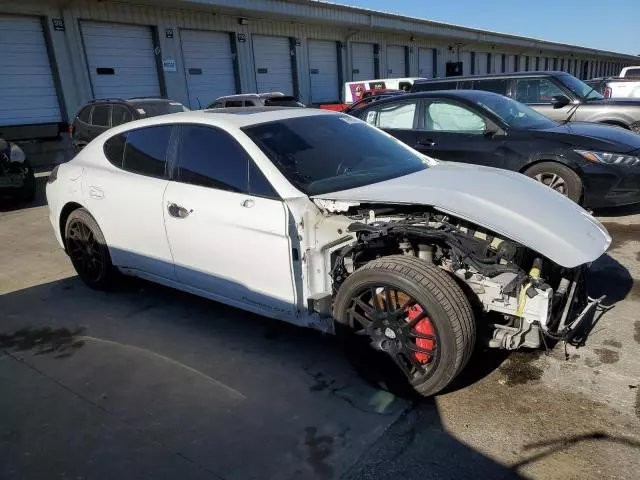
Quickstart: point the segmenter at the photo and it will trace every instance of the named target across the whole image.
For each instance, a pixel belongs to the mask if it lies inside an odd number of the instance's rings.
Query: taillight
[[[68,127],[68,132],[70,136],[73,136],[74,130],[73,124],[69,124]]]
[[[611,87],[605,87],[603,94],[604,94],[604,98],[611,98],[612,92],[612,91]]]

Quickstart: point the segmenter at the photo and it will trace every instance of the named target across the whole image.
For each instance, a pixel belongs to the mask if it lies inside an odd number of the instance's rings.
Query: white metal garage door
[[[515,56],[513,55],[508,55],[506,59],[506,72],[510,73],[515,71]]]
[[[330,102],[339,101],[340,95],[340,87],[338,84],[338,68],[337,47],[336,42],[320,40],[308,40],[309,68],[311,91],[311,99],[312,103]]]
[[[387,78],[402,78],[406,76],[405,48],[401,46],[387,46]]]
[[[471,73],[471,52],[466,51],[464,52],[460,52],[459,57],[459,61],[463,63],[463,75],[470,75]]]
[[[0,15],[0,125],[20,125],[54,123],[61,121],[59,105],[40,19],[36,17],[8,16]]]
[[[477,52],[475,56],[475,74],[482,75],[487,73],[487,53],[481,52]]]
[[[374,47],[373,44],[359,43],[353,43],[351,50],[352,78],[354,81],[375,79]]]
[[[190,107],[194,109],[206,107],[219,97],[236,93],[232,54],[229,34],[225,32],[219,32],[188,30],[181,30],[180,34],[181,40]]]
[[[128,98],[150,96],[161,96],[151,31],[149,27],[111,23],[89,22],[82,21],[81,25],[83,41],[92,85],[94,98]]]
[[[420,77],[427,78],[433,78],[433,54],[434,50],[429,48],[419,48],[418,68],[419,66],[418,74]]]
[[[256,80],[258,93],[276,92],[281,92],[286,95],[293,95],[293,85],[291,63],[291,55],[288,37],[263,36],[253,35],[253,44],[254,62],[256,70]]]

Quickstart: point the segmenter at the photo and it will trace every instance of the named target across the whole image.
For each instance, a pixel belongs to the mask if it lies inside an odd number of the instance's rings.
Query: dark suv
[[[640,100],[614,98],[607,99],[593,88],[566,72],[520,72],[477,76],[473,76],[426,80],[417,80],[413,86],[413,92],[458,89],[473,90],[485,90],[504,95],[526,104],[555,121],[563,123],[575,121],[597,122],[615,125],[640,133]]]
[[[107,99],[93,100],[80,109],[69,128],[75,150],[79,151],[92,140],[105,131],[112,127],[138,119],[179,112],[189,110],[180,103],[162,98],[133,98],[128,100],[118,99]]]

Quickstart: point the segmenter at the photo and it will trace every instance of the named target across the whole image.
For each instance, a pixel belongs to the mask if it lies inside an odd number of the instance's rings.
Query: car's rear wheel
[[[101,290],[109,289],[112,285],[116,272],[111,260],[108,248],[103,235],[97,223],[87,210],[82,208],[72,211],[67,220],[65,230],[65,243],[67,252],[78,275],[89,287]]]
[[[525,171],[524,174],[551,188],[559,193],[566,196],[574,202],[579,203],[582,197],[583,184],[579,176],[570,168],[558,163],[552,162],[542,162],[535,165]]]
[[[422,260],[407,256],[390,256],[373,260],[349,276],[339,289],[334,304],[334,317],[338,323],[337,332],[347,348],[347,355],[356,369],[385,388],[399,380],[377,375],[383,370],[398,375],[416,392],[423,396],[434,395],[443,389],[456,377],[466,364],[473,350],[476,332],[472,310],[468,300],[458,285],[446,272]],[[388,369],[380,362],[381,357],[392,361],[396,368]]]

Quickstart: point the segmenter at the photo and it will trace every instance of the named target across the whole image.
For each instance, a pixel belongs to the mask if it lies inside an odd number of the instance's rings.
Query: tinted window
[[[129,122],[133,120],[131,113],[128,108],[123,105],[112,105],[112,117],[111,126],[114,127],[121,124]]]
[[[376,126],[380,128],[397,129],[413,129],[415,113],[417,104],[414,100],[413,102],[400,102],[381,105],[374,107],[359,115],[364,120],[368,123]]]
[[[268,198],[279,199],[279,195],[275,191],[264,175],[254,163],[249,159],[249,190],[252,195],[254,195]]]
[[[139,115],[140,117],[144,118],[186,111],[189,111],[185,106],[178,102],[161,101],[153,102],[142,102],[136,101],[133,105],[133,107]]]
[[[84,108],[83,108],[78,115],[78,119],[83,122],[85,123],[89,123],[90,119],[91,107],[89,106]]]
[[[436,131],[461,132],[475,132],[480,133],[484,132],[486,126],[483,118],[474,112],[462,106],[450,103],[442,102],[434,102],[429,105],[425,112],[425,130]]]
[[[553,82],[546,78],[530,78],[526,79],[516,79],[515,100],[520,102],[530,104],[551,104],[553,96],[566,95],[564,91]]]
[[[243,105],[243,101],[239,100],[232,100],[226,102],[226,107],[242,107]]]
[[[445,90],[449,90],[456,89],[457,85],[457,82],[429,82],[425,83],[418,83],[414,84],[413,91],[430,91]]]
[[[165,177],[165,163],[167,150],[171,133],[172,127],[168,125],[144,128],[127,132],[127,139],[124,154],[123,168],[129,171],[145,175],[156,177]]]
[[[223,108],[224,106],[223,102],[217,101],[207,107],[207,108],[214,109],[219,108]]]
[[[486,79],[484,80],[479,80],[473,81],[473,89],[477,90],[481,90],[488,91],[502,95],[507,95],[509,80],[507,79]]]
[[[178,156],[178,180],[185,183],[241,193],[248,193],[248,171],[249,159],[248,155],[244,150],[227,132],[207,126],[181,126],[181,139]]]
[[[640,68],[631,68],[627,70],[625,74],[625,78],[640,78]]]
[[[105,142],[104,151],[105,155],[109,161],[117,167],[122,168],[123,158],[126,142],[126,133],[122,133],[111,138]]]
[[[601,94],[595,91],[590,87],[582,81],[570,75],[561,75],[557,77],[560,82],[580,98],[585,100],[600,99],[604,98]]]
[[[479,94],[472,100],[479,106],[492,112],[501,119],[504,123],[510,127],[520,129],[542,129],[555,127],[556,123],[527,106],[510,98],[493,94],[488,92]]]
[[[245,132],[262,150],[289,181],[306,194],[313,195],[366,185],[412,173],[428,168],[428,162],[425,157],[374,127],[347,115],[315,115],[265,123],[243,128]]]
[[[96,126],[100,126],[107,127],[109,126],[109,121],[111,106],[109,105],[95,105],[93,109],[93,113],[91,119],[91,123]]]

